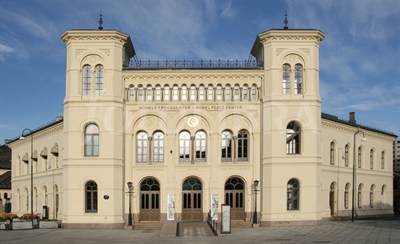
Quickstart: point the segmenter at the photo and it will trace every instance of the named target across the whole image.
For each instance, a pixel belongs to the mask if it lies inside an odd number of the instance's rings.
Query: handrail
[[[210,211],[207,216],[207,222],[215,236],[218,236],[218,232],[217,227],[218,227],[218,223],[217,221],[212,219]]]

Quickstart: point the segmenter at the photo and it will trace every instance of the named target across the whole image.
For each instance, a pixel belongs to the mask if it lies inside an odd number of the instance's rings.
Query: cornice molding
[[[336,123],[338,122],[333,122],[329,120],[326,120],[322,119],[321,124],[322,122],[322,126],[325,126],[334,129],[346,132],[351,134],[352,135],[356,132],[358,127],[349,126],[344,124]],[[388,141],[393,141],[393,137],[387,136],[386,135],[371,131],[364,129],[361,130],[365,133],[366,138],[367,137],[374,138],[376,139]]]
[[[132,75],[126,75],[128,74],[123,75],[123,79],[134,80],[165,80],[172,79],[170,80],[179,79],[254,79],[258,80],[263,78],[263,74],[188,74],[147,74],[139,75],[135,73],[130,74]]]

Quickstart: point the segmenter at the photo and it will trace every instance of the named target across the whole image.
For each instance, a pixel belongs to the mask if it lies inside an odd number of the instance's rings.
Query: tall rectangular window
[[[83,68],[82,72],[83,78],[83,95],[86,96],[90,95],[91,89],[91,66],[87,65],[86,64]]]
[[[164,89],[164,101],[169,101],[170,99],[170,90],[169,86],[165,86]]]
[[[94,181],[90,181],[86,183],[85,188],[85,212],[97,212],[98,210],[98,192],[97,185]]]
[[[98,156],[99,154],[99,130],[96,124],[89,124],[85,129],[85,156]]]
[[[103,95],[104,76],[104,70],[102,65],[97,65],[96,68],[96,90],[95,94],[98,96]]]
[[[282,94],[290,94],[290,69],[291,69],[290,65],[286,64],[284,64],[282,68]]]
[[[212,86],[208,86],[207,93],[207,100],[209,101],[213,101],[214,100],[213,97],[213,87]]]
[[[302,90],[303,76],[303,66],[299,64],[296,64],[295,67],[295,71],[294,88],[294,93],[297,94],[302,94]]]

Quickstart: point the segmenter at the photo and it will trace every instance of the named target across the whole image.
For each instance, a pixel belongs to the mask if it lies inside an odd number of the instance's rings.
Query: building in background
[[[11,155],[11,149],[6,145],[0,145],[0,212],[10,212],[11,210]]]
[[[64,101],[64,117],[27,135],[32,137],[34,152],[30,153],[30,140],[15,139],[8,143],[12,150],[13,177],[13,212],[20,215],[30,212],[30,156],[33,163],[33,211],[43,215],[43,209],[48,209],[50,218],[59,219],[64,228],[124,228],[129,222],[129,212],[135,227],[148,222],[160,226],[166,221],[204,221],[215,204],[230,204],[233,225],[281,226],[304,224],[317,224],[326,219],[351,217],[354,187],[356,217],[393,216],[393,188],[392,147],[397,135],[357,124],[352,112],[348,121],[321,112],[321,100],[319,88],[319,47],[326,34],[316,29],[270,29],[257,35],[251,51],[251,59],[243,61],[139,61],[129,35],[115,30],[68,30],[60,36],[67,48],[66,79],[66,93]],[[353,186],[353,162],[357,168]],[[367,142],[360,142],[365,135]]]

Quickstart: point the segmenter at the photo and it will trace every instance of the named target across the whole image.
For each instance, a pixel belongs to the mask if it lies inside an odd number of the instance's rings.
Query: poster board
[[[221,207],[221,234],[224,234],[231,233],[231,208],[229,204],[222,204]]]

